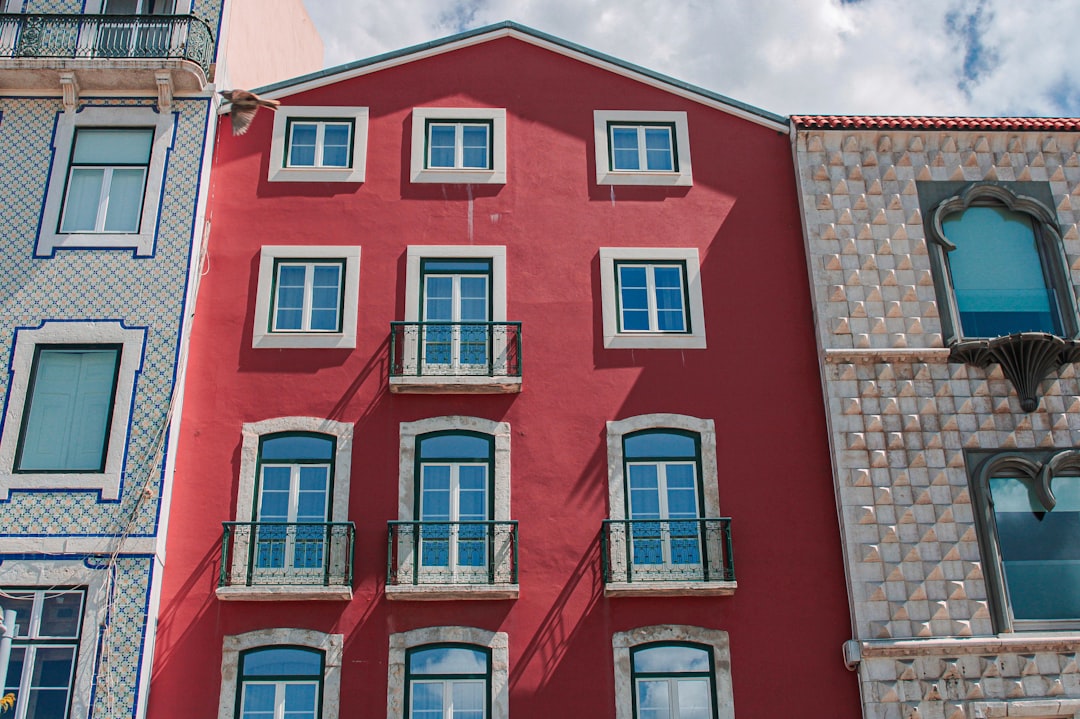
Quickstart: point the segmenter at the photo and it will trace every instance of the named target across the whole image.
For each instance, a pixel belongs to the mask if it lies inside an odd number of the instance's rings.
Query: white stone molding
[[[693,184],[687,117],[686,112],[594,110],[594,137],[596,172],[597,185],[640,185],[689,186]],[[675,144],[672,148],[679,169],[670,172],[641,170],[615,170],[610,166],[608,122],[628,125],[641,124],[667,124],[674,128]]]
[[[314,182],[359,183],[365,181],[369,111],[367,107],[311,106],[297,106],[281,105],[274,114],[274,121],[267,180],[271,182]],[[288,152],[285,146],[289,120],[327,120],[332,119],[347,120],[353,123],[351,157],[353,162],[349,168],[304,167],[286,167],[285,162]]]
[[[413,109],[412,119],[410,178],[412,183],[487,184],[505,184],[507,175],[506,110],[502,108],[445,108],[424,107]],[[488,169],[426,168],[427,126],[429,120],[454,122],[461,121],[487,121],[491,123],[491,145],[492,167]]]

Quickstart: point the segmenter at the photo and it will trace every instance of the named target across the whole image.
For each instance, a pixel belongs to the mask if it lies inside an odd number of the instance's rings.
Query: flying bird
[[[243,90],[230,90],[219,92],[231,105],[230,115],[233,135],[242,135],[247,131],[255,116],[259,107],[267,107],[275,111],[280,104],[280,101],[264,99],[251,92]]]

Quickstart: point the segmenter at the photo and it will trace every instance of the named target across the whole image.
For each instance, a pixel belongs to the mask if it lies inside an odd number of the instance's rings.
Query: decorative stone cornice
[[[1003,372],[1013,385],[1020,399],[1022,409],[1026,412],[1034,412],[1038,405],[1040,383],[1052,372],[1057,370],[1062,364],[1080,361],[1080,341],[1062,338],[1043,332],[1024,332],[995,338],[960,341],[952,346],[949,359],[983,368],[992,363],[1000,364]]]
[[[824,360],[826,364],[841,364],[845,363],[864,364],[897,362],[912,363],[946,364],[950,358],[950,350],[946,348],[911,348],[849,349],[824,349]]]

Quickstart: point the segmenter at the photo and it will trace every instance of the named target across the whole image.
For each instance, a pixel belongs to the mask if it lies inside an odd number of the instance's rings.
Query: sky
[[[1080,0],[617,0],[303,0],[325,43],[325,66],[334,66],[508,19],[778,114],[830,114],[1080,116],[1080,66],[1076,41],[1080,31]]]

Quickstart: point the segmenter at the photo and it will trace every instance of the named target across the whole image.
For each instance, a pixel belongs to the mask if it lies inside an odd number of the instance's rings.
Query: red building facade
[[[221,136],[214,161],[209,254],[197,304],[150,705],[150,717],[648,717],[764,717],[802,714],[812,705],[840,717],[859,713],[857,677],[845,670],[838,647],[851,637],[786,120],[509,23],[264,88],[259,93],[283,101],[276,115],[263,110],[243,137]]]

